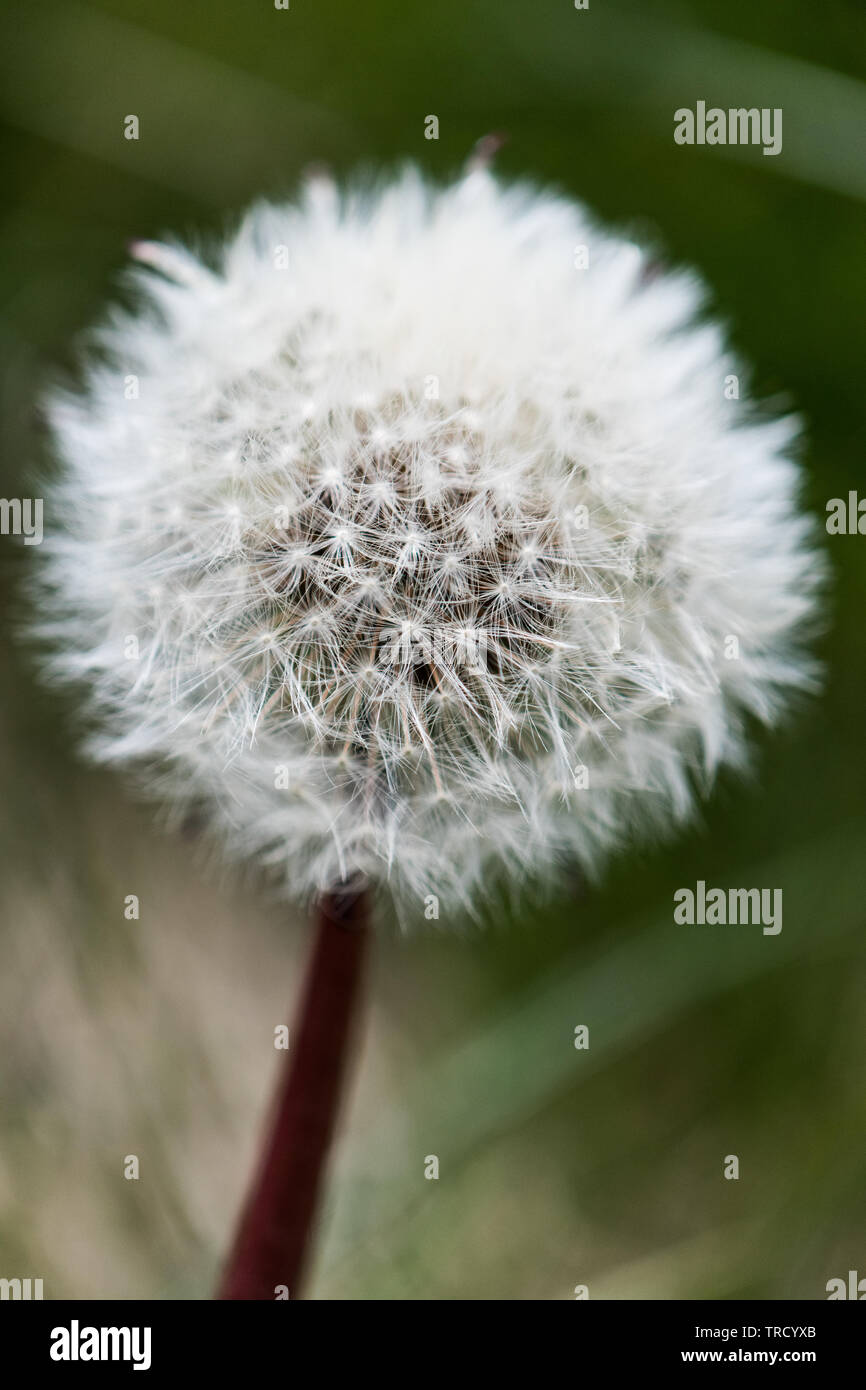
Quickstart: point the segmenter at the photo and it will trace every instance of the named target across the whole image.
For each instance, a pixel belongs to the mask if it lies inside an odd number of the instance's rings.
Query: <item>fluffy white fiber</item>
[[[497,860],[512,877],[545,876],[566,856],[592,871],[633,833],[681,821],[720,764],[742,761],[746,716],[774,721],[789,690],[810,678],[799,639],[813,608],[816,566],[797,504],[791,421],[761,421],[725,393],[726,376],[738,372],[718,328],[697,318],[703,291],[691,274],[657,274],[640,248],[599,229],[577,204],[476,170],[441,192],[410,171],[382,191],[343,196],[324,178],[309,182],[297,205],[255,207],[209,268],[180,247],[138,246],[137,310],[112,314],[82,394],[54,400],[51,414],[64,470],[47,503],[56,530],[43,549],[44,608],[54,677],[86,681],[92,691],[92,752],[102,761],[139,767],[160,796],[204,810],[237,855],[274,865],[289,896],[305,897],[357,872],[407,898],[468,903]]]

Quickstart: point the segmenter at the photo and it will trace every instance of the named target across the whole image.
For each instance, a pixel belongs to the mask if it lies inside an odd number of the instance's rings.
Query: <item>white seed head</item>
[[[101,760],[140,767],[158,794],[204,810],[235,852],[275,867],[289,896],[306,896],[357,873],[407,895],[468,904],[488,868],[542,876],[567,857],[591,870],[634,832],[679,822],[720,764],[742,761],[748,715],[770,722],[812,671],[801,646],[820,571],[796,506],[795,423],[762,419],[724,396],[725,378],[735,367],[718,329],[701,318],[702,288],[691,274],[656,274],[636,246],[598,229],[577,204],[524,187],[504,187],[478,167],[450,189],[433,191],[411,171],[380,192],[339,196],[316,180],[296,206],[256,206],[209,270],[184,249],[148,245],[134,274],[140,307],[111,317],[84,393],[53,400],[52,421],[65,469],[51,500],[63,526],[51,537],[42,571],[53,675],[88,681],[98,724],[89,748]],[[576,244],[592,247],[589,268],[575,269]],[[137,376],[138,398],[126,400],[122,383]]]

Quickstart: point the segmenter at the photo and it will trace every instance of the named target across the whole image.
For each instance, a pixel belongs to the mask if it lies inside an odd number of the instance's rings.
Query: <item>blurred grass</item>
[[[329,1202],[313,1294],[339,1298],[568,1298],[580,1282],[596,1297],[823,1297],[827,1278],[864,1265],[864,837],[862,782],[865,552],[859,537],[828,542],[835,575],[825,693],[776,738],[762,739],[754,782],[725,778],[700,825],[671,845],[614,863],[603,885],[509,914],[493,910],[487,929],[380,940],[369,1024]],[[36,402],[110,292],[130,237],[220,230],[252,196],[287,193],[306,164],[323,158],[339,170],[412,158],[444,176],[488,129],[509,130],[502,170],[554,182],[703,271],[765,398],[790,398],[807,419],[807,501],[821,515],[827,499],[863,485],[865,19],[860,3],[593,3],[586,13],[564,3],[292,3],[291,7],[149,0],[31,7],[13,0],[0,16],[0,141],[7,199],[0,227],[0,339],[3,349],[0,491],[25,495],[45,455]],[[273,1026],[286,1020],[305,938],[290,913],[229,884],[156,829],[115,780],[79,768],[70,736],[69,704],[41,691],[12,631],[24,615],[19,585],[30,556],[5,538],[0,545],[6,623],[2,668],[0,867],[4,972],[0,986],[0,1274],[45,1277],[49,1296],[205,1297],[239,1199],[274,1070]],[[672,140],[672,110],[702,98],[723,105],[784,106],[784,153],[771,160],[756,150],[677,149]],[[786,925],[777,939],[746,928],[671,928],[671,893],[696,881],[783,886]],[[122,1180],[124,1154],[140,1155],[141,1182]],[[141,141],[122,140],[123,116],[140,115]],[[123,920],[124,896],[141,895],[141,922]],[[741,1156],[740,1181],[721,1178],[725,1154]],[[591,1026],[590,1051],[571,1046],[577,1022]],[[440,141],[423,140],[426,114],[440,116]],[[440,1156],[440,1181],[424,1181],[425,1155]]]

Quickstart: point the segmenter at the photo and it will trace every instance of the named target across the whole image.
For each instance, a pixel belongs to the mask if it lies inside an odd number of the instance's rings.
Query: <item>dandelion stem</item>
[[[291,1036],[285,1073],[278,1090],[273,1118],[264,1143],[259,1168],[250,1190],[216,1297],[225,1300],[275,1300],[284,1285],[290,1298],[298,1297],[308,1256],[318,1196],[337,1114],[351,1023],[360,983],[369,934],[367,894],[345,888],[324,896],[319,902],[316,938],[299,1007],[298,1023]]]

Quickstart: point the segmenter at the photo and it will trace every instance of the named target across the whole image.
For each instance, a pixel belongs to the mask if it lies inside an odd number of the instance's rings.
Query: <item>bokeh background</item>
[[[866,537],[824,537],[834,577],[823,646],[827,688],[776,737],[759,736],[752,780],[725,779],[697,827],[671,844],[619,859],[599,886],[566,883],[511,910],[492,906],[483,927],[440,923],[379,939],[353,1091],[332,1173],[310,1296],[343,1299],[569,1299],[585,1283],[592,1298],[824,1298],[827,1279],[866,1269],[866,935],[866,811],[863,807]],[[806,420],[807,502],[822,523],[827,501],[864,484],[866,18],[861,0],[726,0],[593,0],[582,13],[568,0],[436,0],[436,4],[343,0],[237,0],[16,0],[3,6],[0,43],[2,495],[32,495],[48,454],[37,403],[46,385],[73,365],[76,340],[115,290],[128,239],[172,230],[197,236],[220,232],[254,196],[290,194],[304,166],[324,160],[339,173],[411,159],[445,178],[486,131],[508,131],[500,169],[555,184],[704,273],[736,344],[754,361],[756,392],[771,404],[795,404]],[[46,1297],[207,1298],[249,1173],[259,1127],[282,1055],[273,1049],[274,1025],[290,1021],[308,927],[255,883],[217,874],[190,838],[166,835],[119,781],[76,760],[68,701],[39,689],[32,658],[16,641],[31,550],[0,536],[3,612],[0,851],[0,1276],[43,1277]],[[774,938],[753,927],[673,927],[672,892],[700,878],[716,886],[782,886],[785,928]],[[672,112],[696,103],[784,108],[784,152],[674,145]],[[139,115],[140,141],[123,139],[123,117]],[[574,1050],[575,1025],[590,1026],[590,1050]],[[124,897],[140,896],[140,921],[124,919]],[[740,1157],[739,1181],[722,1177],[728,1154]],[[140,1180],[123,1178],[127,1154],[139,1156]],[[424,1180],[425,1156],[437,1155],[440,1180]],[[440,140],[423,138],[428,114],[439,116]]]

